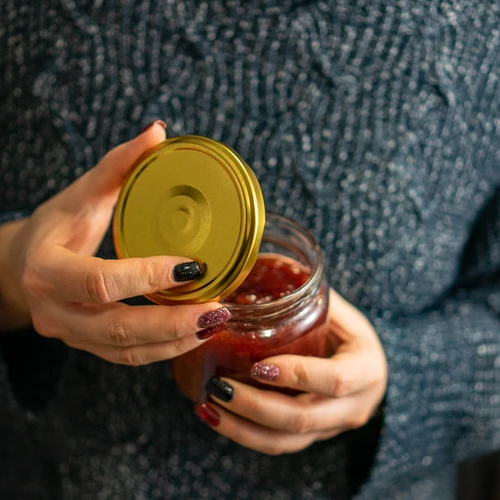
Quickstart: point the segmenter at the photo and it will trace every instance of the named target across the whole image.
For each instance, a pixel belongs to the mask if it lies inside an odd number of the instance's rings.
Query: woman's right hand
[[[31,321],[40,335],[62,339],[69,346],[90,352],[112,362],[130,365],[141,365],[171,358],[191,349],[222,328],[230,313],[217,303],[168,306],[149,305],[132,307],[119,302],[123,299],[169,288],[184,283],[187,278],[201,277],[200,265],[181,257],[163,256],[114,260],[103,260],[94,256],[109,225],[121,185],[136,159],[147,150],[165,139],[165,128],[162,122],[157,121],[135,139],[112,150],[93,168],[67,188],[39,207],[29,218],[0,227],[3,242],[0,251],[0,329],[5,331]]]

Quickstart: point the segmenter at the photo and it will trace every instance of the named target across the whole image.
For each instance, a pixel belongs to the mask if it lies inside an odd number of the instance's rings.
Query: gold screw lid
[[[183,136],[166,140],[149,151],[139,159],[124,183],[115,210],[113,224],[115,248],[119,258],[162,255],[183,256],[200,262],[206,269],[204,276],[197,281],[148,295],[149,299],[159,304],[197,303],[221,299],[233,292],[242,282],[255,264],[265,224],[265,211],[262,193],[255,174],[240,156],[230,148],[219,142],[199,136]]]

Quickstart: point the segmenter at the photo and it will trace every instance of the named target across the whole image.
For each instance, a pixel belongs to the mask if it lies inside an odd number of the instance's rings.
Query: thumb
[[[156,120],[147,127],[134,139],[118,146],[106,154],[97,165],[45,204],[43,210],[44,227],[52,234],[52,242],[56,238],[62,246],[69,248],[78,253],[90,254],[94,253],[106,230],[121,187],[125,178],[140,157],[166,139],[165,131],[166,125],[162,120]],[[38,231],[42,235],[47,236],[46,231]]]
[[[166,124],[160,120],[156,120],[149,125],[135,138],[112,149],[101,159],[97,165],[83,176],[75,185],[75,190],[72,194],[74,204],[79,207],[91,203],[102,205],[108,201],[112,207],[116,201],[120,189],[127,175],[142,155],[165,140],[166,136]]]
[[[328,318],[330,330],[341,344],[345,346],[357,341],[360,338],[373,337],[374,333],[373,327],[366,317],[354,306],[346,300],[338,293],[334,290],[330,288],[329,299],[329,305]]]

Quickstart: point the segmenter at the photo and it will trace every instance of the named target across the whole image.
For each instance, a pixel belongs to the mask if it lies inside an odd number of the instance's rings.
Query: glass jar
[[[290,220],[280,216],[268,214],[257,262],[249,275],[238,289],[225,299],[223,305],[229,309],[232,315],[225,328],[200,346],[172,360],[171,365],[176,382],[182,391],[195,402],[207,400],[206,383],[213,376],[226,376],[254,386],[267,387],[250,377],[250,371],[253,364],[268,357],[280,354],[296,354],[308,356],[327,357],[333,354],[328,337],[327,313],[328,309],[328,287],[325,283],[323,257],[317,242],[307,230]],[[290,394],[291,390],[272,388]]]

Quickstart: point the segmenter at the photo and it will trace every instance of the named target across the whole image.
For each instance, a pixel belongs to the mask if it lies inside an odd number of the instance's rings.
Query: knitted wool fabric
[[[500,443],[500,121],[500,6],[496,1],[374,0],[313,1],[45,0],[0,0],[0,202],[0,212],[30,212],[90,168],[112,147],[129,138],[146,123],[160,117],[169,123],[169,135],[199,134],[223,141],[238,151],[254,169],[263,189],[267,209],[295,219],[313,230],[324,250],[329,283],[373,321],[385,348],[390,372],[382,429],[370,474],[356,495],[361,499],[453,499],[455,464],[463,458],[497,448]],[[353,495],[355,461],[370,458],[371,450],[356,438],[360,431],[316,444],[300,453],[271,458],[237,446],[196,421],[190,403],[178,393],[166,362],[139,368],[117,366],[30,333],[15,333],[0,340],[0,495],[2,499],[346,499]],[[98,255],[113,258],[111,239],[107,236]]]

